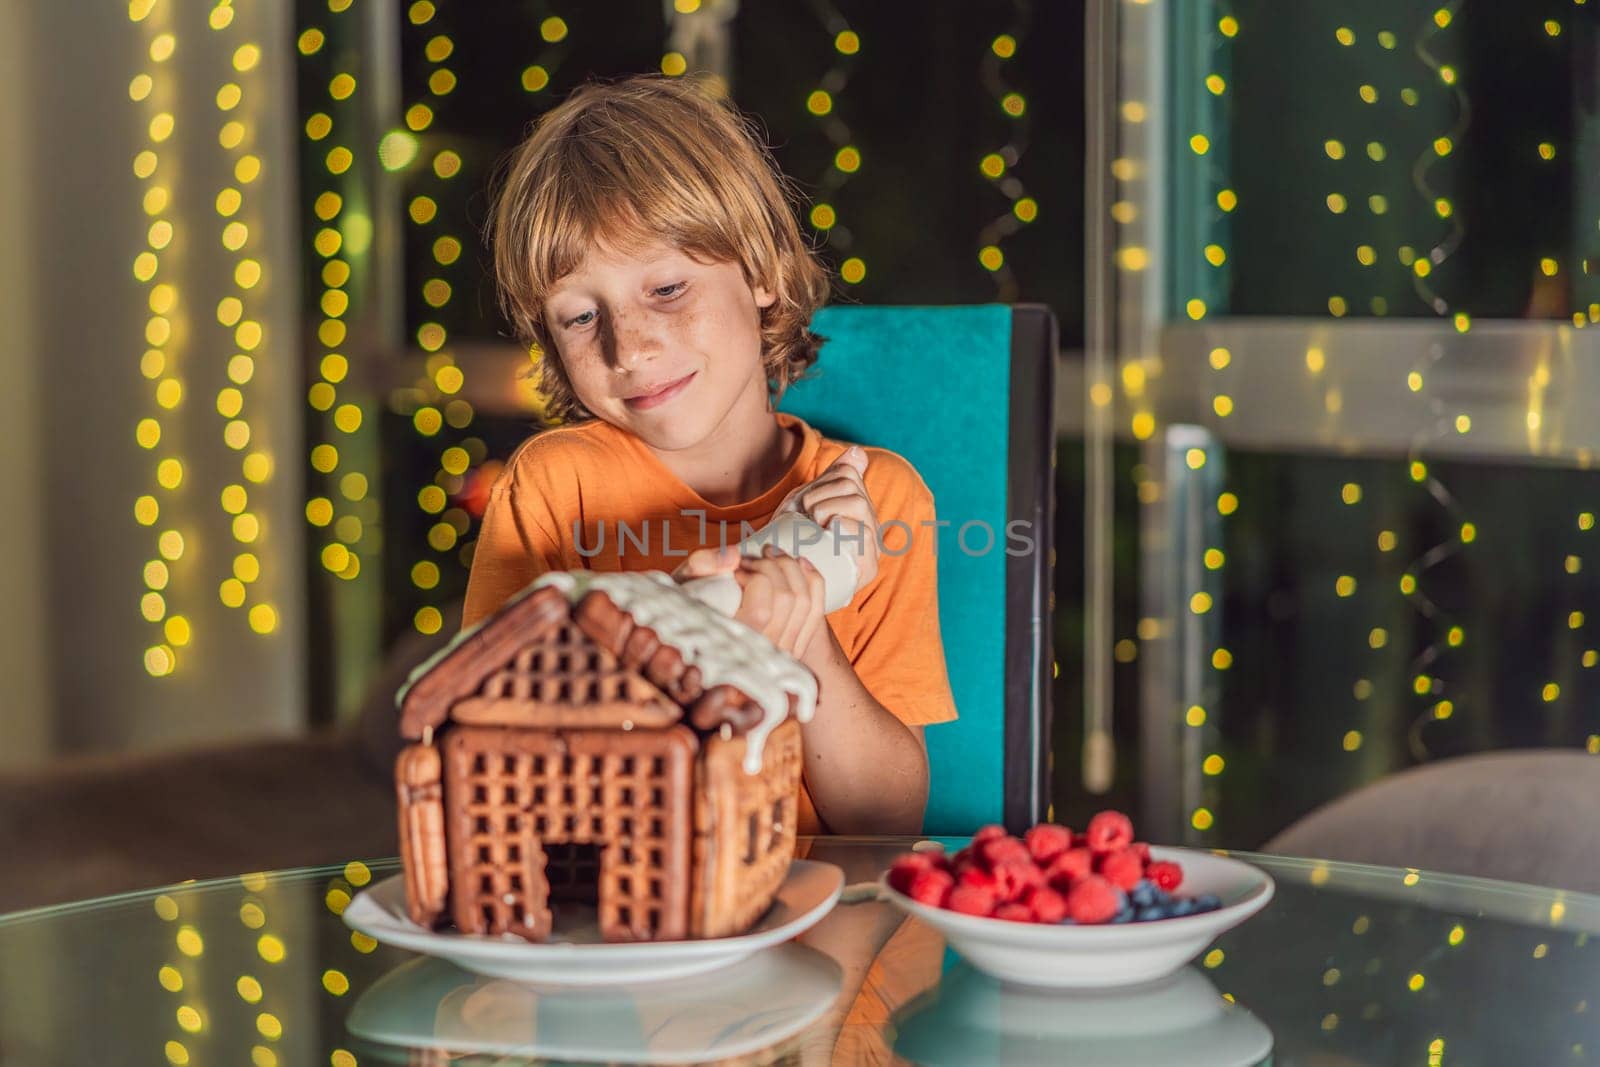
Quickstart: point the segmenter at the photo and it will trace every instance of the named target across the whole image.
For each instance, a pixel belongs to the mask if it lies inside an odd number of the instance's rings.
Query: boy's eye
[[[565,325],[570,328],[584,326],[593,321],[596,313],[593,310],[585,312],[581,315],[568,320]]]
[[[675,295],[686,287],[686,282],[678,282],[670,285],[662,286],[652,290],[652,295],[659,297],[669,297]]]

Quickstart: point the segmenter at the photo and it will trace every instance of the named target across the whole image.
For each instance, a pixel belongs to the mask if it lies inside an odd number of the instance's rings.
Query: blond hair
[[[561,422],[593,419],[574,393],[545,320],[544,301],[552,286],[576,268],[596,240],[623,247],[651,238],[664,238],[695,258],[740,264],[747,284],[772,290],[777,299],[759,315],[763,364],[773,402],[816,361],[820,339],[807,328],[812,314],[827,298],[828,276],[801,235],[794,210],[804,200],[782,174],[751,121],[696,82],[642,75],[614,83],[586,83],[539,120],[529,136],[512,152],[494,194],[487,237],[492,247],[500,302],[521,343],[542,348],[537,381],[548,415]]]

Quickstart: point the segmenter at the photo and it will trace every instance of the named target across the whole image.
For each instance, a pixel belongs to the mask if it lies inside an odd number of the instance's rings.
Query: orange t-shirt
[[[472,562],[463,611],[463,628],[475,625],[542,574],[553,570],[638,571],[675,569],[692,549],[740,541],[742,522],[752,531],[762,528],[792,489],[821,475],[850,445],[823,437],[802,420],[781,411],[775,416],[785,431],[802,433],[801,449],[779,482],[752,500],[728,506],[712,505],[679,479],[636,436],[598,419],[545,431],[528,439],[515,451],[491,491]],[[956,719],[939,629],[934,497],[912,465],[892,451],[868,446],[864,481],[882,532],[878,573],[849,603],[826,618],[861,682],[877,701],[908,725],[932,724]],[[802,780],[798,808],[800,833],[826,832]]]

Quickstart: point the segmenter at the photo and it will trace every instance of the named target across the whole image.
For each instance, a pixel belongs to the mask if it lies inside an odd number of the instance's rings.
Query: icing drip
[[[665,643],[677,650],[686,664],[698,668],[704,688],[730,684],[753,699],[762,710],[762,719],[748,731],[744,768],[747,773],[759,773],[766,737],[787,717],[790,695],[796,697],[796,717],[804,723],[813,717],[817,696],[817,683],[810,671],[754,630],[691,596],[663,571],[623,572],[557,571],[540,576],[531,588],[555,586],[575,604],[592,589],[604,592],[619,609],[629,614],[637,625],[649,627]]]

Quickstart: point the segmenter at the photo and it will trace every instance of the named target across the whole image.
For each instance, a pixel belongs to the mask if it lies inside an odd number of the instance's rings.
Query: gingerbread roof
[[[519,599],[430,662],[400,696],[401,734],[414,740],[449,720],[476,725],[663,728],[682,719],[684,707],[664,693],[635,667],[622,663],[611,649],[596,641],[575,619],[571,604],[558,590],[546,589]]]

